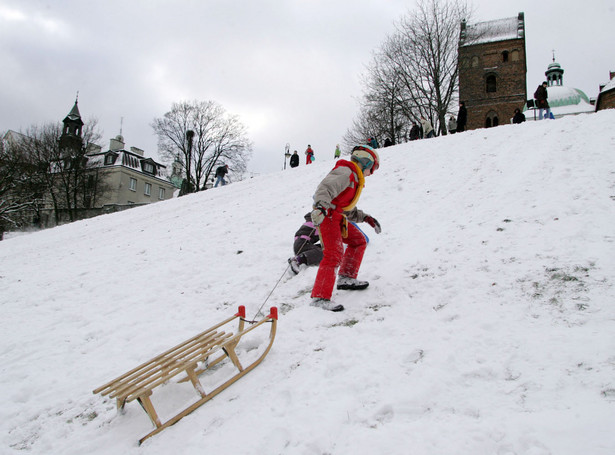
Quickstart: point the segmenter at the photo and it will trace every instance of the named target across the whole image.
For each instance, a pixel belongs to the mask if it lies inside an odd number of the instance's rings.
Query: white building
[[[564,69],[554,59],[545,72],[547,85],[548,101],[552,113],[555,119],[568,115],[575,115],[585,113],[591,113],[595,111],[595,107],[590,102],[590,100],[582,90],[576,88],[568,87],[563,84],[563,79]],[[533,120],[538,119],[538,109],[528,108],[527,103],[523,110],[527,120]]]

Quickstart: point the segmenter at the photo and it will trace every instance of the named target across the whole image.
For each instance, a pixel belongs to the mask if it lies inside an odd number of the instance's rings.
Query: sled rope
[[[251,321],[245,320],[246,323],[252,324],[256,322],[256,317],[260,314],[262,309],[275,290],[279,284],[290,268],[290,264],[288,264],[278,280],[269,293],[255,314]],[[305,239],[303,243],[300,248],[301,251],[307,242],[308,239]],[[315,226],[310,233],[309,237],[318,229]],[[321,243],[322,245],[322,238]],[[324,245],[323,248],[324,250]]]
[[[256,317],[260,314],[263,307],[271,296],[288,270],[290,266],[290,264],[289,264],[284,271],[278,280],[269,293],[264,301],[255,314],[252,321],[245,321],[251,324],[257,322]]]

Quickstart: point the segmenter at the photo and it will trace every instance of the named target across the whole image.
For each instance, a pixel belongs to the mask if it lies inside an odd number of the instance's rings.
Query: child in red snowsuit
[[[308,145],[308,147],[305,152],[306,156],[306,165],[307,165],[311,164],[314,160],[314,152],[310,145]]]
[[[369,282],[356,280],[367,242],[364,235],[348,220],[356,222],[366,222],[372,226],[377,234],[382,230],[377,220],[355,207],[364,185],[364,177],[372,174],[379,166],[379,156],[370,146],[358,146],[353,149],[351,161],[339,160],[334,168],[319,185],[314,196],[314,209],[311,214],[312,220],[316,226],[319,226],[324,255],[319,267],[312,293],[312,305],[333,311],[342,311],[345,307],[330,302],[336,279],[336,270],[339,266],[337,289],[358,290],[368,288]]]

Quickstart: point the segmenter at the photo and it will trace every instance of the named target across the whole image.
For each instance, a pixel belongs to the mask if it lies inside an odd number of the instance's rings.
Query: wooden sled
[[[110,398],[116,398],[118,410],[123,411],[125,404],[136,399],[154,424],[155,429],[140,439],[139,443],[169,427],[205,403],[256,367],[270,351],[275,337],[278,317],[277,308],[271,307],[269,315],[245,328],[245,306],[240,306],[237,314],[144,363],[104,385],[93,390],[93,394],[109,395]],[[154,389],[182,373],[187,375],[176,382],[190,381],[199,395],[198,400],[165,422],[161,422],[150,398]],[[265,323],[271,323],[269,343],[262,354],[248,366],[242,366],[236,353],[235,349],[243,336]],[[239,372],[211,391],[206,392],[199,380],[199,375],[228,358]],[[222,331],[224,326],[239,318],[237,334]]]

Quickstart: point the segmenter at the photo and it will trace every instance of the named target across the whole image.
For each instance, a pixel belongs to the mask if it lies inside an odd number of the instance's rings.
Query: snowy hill
[[[365,292],[336,291],[333,298],[347,308],[340,314],[309,307],[309,294],[317,270],[311,267],[294,278],[285,273],[294,233],[311,205],[311,194],[333,164],[318,151],[315,165],[291,169],[193,195],[0,242],[1,374],[1,453],[68,454],[433,454],[615,454],[615,308],[614,302],[615,111],[481,130],[381,149],[382,166],[367,182],[358,206],[378,219],[384,231],[378,236],[366,225],[370,241],[359,277],[372,283]],[[263,305],[280,307],[278,335],[269,356],[253,372],[172,427],[137,447],[136,440],[152,428],[148,418],[135,402],[127,404],[126,415],[117,415],[114,401],[92,394],[92,389],[234,313],[243,303],[250,318]]]

